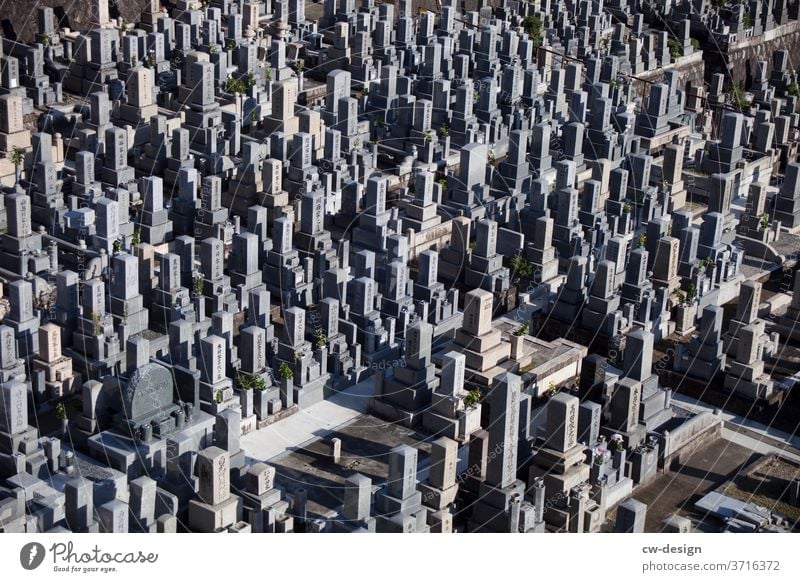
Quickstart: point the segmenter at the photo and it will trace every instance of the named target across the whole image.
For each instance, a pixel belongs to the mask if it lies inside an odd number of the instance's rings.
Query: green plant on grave
[[[533,42],[534,48],[538,48],[542,45],[543,37],[543,24],[540,16],[527,16],[523,21],[523,28]]]
[[[19,183],[20,173],[20,169],[24,161],[25,154],[24,150],[16,146],[14,146],[10,156],[10,160],[15,168],[15,183]]]
[[[232,50],[236,48],[237,44],[236,40],[234,39],[227,39],[225,45],[225,49],[228,50]]]
[[[259,391],[264,391],[267,387],[267,383],[264,377],[260,375],[254,375],[250,377],[253,379],[253,386],[254,390]]]
[[[687,301],[691,302],[695,299],[697,290],[695,284],[693,283],[689,283],[687,287],[686,296]]]
[[[215,45],[209,45],[209,49],[208,50],[209,54],[216,54],[218,51],[218,47]]]
[[[41,44],[45,46],[50,46],[51,42],[51,38],[49,34],[45,33],[41,35]],[[123,31],[124,33],[124,29],[123,27]]]
[[[103,332],[102,327],[100,324],[101,318],[100,314],[96,312],[91,312],[90,317],[93,323],[95,335],[99,335]]]
[[[556,394],[559,390],[559,388],[556,382],[551,380],[548,385],[547,395],[552,396]]]
[[[322,349],[327,345],[328,341],[327,335],[325,334],[323,329],[319,328],[315,332],[316,338],[316,342],[317,348]]]
[[[695,38],[691,38],[691,44],[693,48],[695,51],[700,49],[700,42],[699,40]]]
[[[134,230],[131,241],[132,246],[137,246],[142,243],[141,242],[141,228],[137,226]]]
[[[449,135],[449,130],[447,126],[446,125],[442,125],[438,130],[440,136],[443,137],[448,137]]]
[[[629,214],[631,211],[631,207],[629,203],[625,202],[622,207],[622,212],[626,214]]]
[[[746,30],[752,29],[754,25],[752,15],[748,12],[746,12],[743,16],[743,28]]]
[[[683,48],[680,43],[676,38],[670,38],[667,43],[670,55],[673,59],[677,59],[683,56]]]
[[[385,122],[380,118],[376,116],[373,121],[376,128],[382,128],[385,126]]]
[[[794,83],[789,84],[786,90],[786,93],[791,96],[800,97],[800,86],[797,85],[799,84],[792,82]]]
[[[747,108],[747,100],[745,94],[743,81],[738,81],[731,86],[726,93],[728,100],[740,110]]]
[[[195,295],[199,296],[203,294],[204,281],[202,276],[194,276],[193,279],[193,288]]]
[[[526,321],[521,324],[519,328],[518,328],[514,331],[514,335],[520,337],[518,336],[523,336],[527,334],[529,330],[530,326],[530,322]]]
[[[593,465],[597,466],[601,466],[603,465],[605,460],[603,455],[598,453],[593,455]]]
[[[426,130],[423,135],[423,139],[425,144],[429,144],[432,140],[432,133],[428,130]]]
[[[643,249],[646,245],[647,241],[647,237],[645,233],[640,233],[638,236],[638,246]]]
[[[472,389],[467,392],[467,394],[464,399],[464,403],[466,408],[471,408],[478,404],[481,398],[481,394],[480,390],[476,389]]]
[[[270,69],[266,69],[265,72],[265,80],[268,82],[272,80],[271,70]]]
[[[61,421],[67,421],[68,417],[67,411],[65,405],[60,402],[55,405],[55,414],[57,419]]]
[[[469,250],[473,252],[476,250],[477,246],[477,242],[471,242],[469,245]]]
[[[437,183],[441,186],[442,190],[446,190],[447,188],[447,182],[446,178],[442,178],[438,180]]]
[[[127,301],[123,303],[123,316],[122,321],[123,325],[127,325],[128,322],[129,312]]]
[[[245,80],[245,84],[247,88],[251,88],[256,85],[256,81],[254,73],[251,71],[246,74]]]
[[[679,289],[678,288],[675,292],[677,300],[678,300],[678,304],[682,306],[686,304],[687,300],[685,293],[684,293]]]
[[[215,403],[219,404],[222,403],[223,399],[223,393],[221,390],[217,390],[219,391],[216,391],[214,401],[215,399]]]
[[[478,102],[480,98],[480,94],[478,91],[474,91],[473,95],[473,99],[476,104]]]
[[[253,376],[249,374],[240,371],[237,372],[236,381],[240,389],[247,391],[253,388]]]
[[[515,276],[519,278],[525,278],[529,277],[533,274],[534,268],[532,263],[520,254],[516,254],[507,261],[508,268],[511,269]]]
[[[762,213],[760,217],[760,224],[761,228],[766,230],[769,226],[769,217],[767,213]]]
[[[285,380],[293,380],[294,376],[294,372],[291,367],[287,362],[281,362],[278,370],[281,377]]]
[[[121,252],[122,248],[122,241],[119,239],[117,239],[113,241],[112,245],[112,249],[114,253],[118,253]]]
[[[227,93],[244,93],[246,90],[245,82],[241,79],[232,77],[227,79],[225,88]]]

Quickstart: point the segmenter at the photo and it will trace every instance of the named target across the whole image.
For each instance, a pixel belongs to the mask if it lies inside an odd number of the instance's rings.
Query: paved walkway
[[[777,452],[791,459],[800,461],[800,457],[797,453],[800,448],[800,435],[793,435],[777,429],[723,410],[719,416],[726,422],[722,432],[722,437],[735,443],[749,448],[761,454]],[[692,412],[713,411],[715,407],[685,395],[673,393],[672,400],[675,405]],[[789,447],[793,450],[785,450]]]
[[[800,455],[790,452],[796,449],[787,449],[772,445],[772,439],[756,438],[744,433],[724,426],[720,434],[722,438],[744,447],[755,452],[764,455],[774,453],[779,454],[780,456],[796,462],[800,462]]]
[[[304,444],[331,432],[336,428],[355,419],[366,411],[368,399],[374,392],[374,376],[358,383],[329,398],[265,428],[249,433],[241,438],[241,445],[248,457],[258,461],[266,461],[285,452],[298,449]]]
[[[338,427],[350,422],[366,412],[368,398],[374,393],[374,376],[363,381],[321,402],[263,429],[242,436],[241,445],[249,458],[259,461],[266,461],[281,454],[300,448],[305,444],[330,433]],[[793,435],[722,410],[721,417],[726,423],[722,437],[760,453],[778,452],[787,457],[800,462],[800,455],[784,449],[786,445],[800,451],[800,435]],[[713,411],[715,407],[681,394],[673,393],[672,401],[675,405],[692,412]]]

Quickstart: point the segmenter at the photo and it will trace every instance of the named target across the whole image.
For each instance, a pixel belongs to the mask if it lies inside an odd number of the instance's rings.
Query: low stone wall
[[[744,248],[746,256],[753,257],[763,261],[772,262],[779,265],[783,264],[785,257],[776,251],[772,245],[758,240],[743,236],[737,234],[736,239]]]
[[[702,412],[687,420],[674,431],[664,431],[660,440],[660,445],[663,456],[661,465],[664,469],[668,469],[674,464],[679,463],[681,458],[690,455],[707,441],[721,436],[722,422],[720,416],[707,412]]]
[[[695,86],[702,85],[706,71],[706,63],[704,57],[704,51],[700,50],[693,53],[685,57],[680,57],[673,63],[668,66],[655,69],[636,75],[636,79],[632,81],[635,88],[640,94],[646,94],[649,83],[655,83],[661,81],[666,71],[675,70],[680,74],[682,83],[692,81]]]
[[[791,433],[797,426],[797,413],[794,407],[784,405],[785,393],[778,391],[773,392],[769,400],[760,399],[755,402],[751,399],[724,389],[723,384],[724,374],[720,374],[710,382],[701,381],[670,370],[665,370],[659,373],[661,384],[674,389],[680,393],[701,400],[707,404],[755,421],[772,426],[780,430]],[[731,299],[724,298],[717,301],[718,306],[723,304]]]
[[[639,74],[633,82],[634,86],[640,94],[646,94],[648,82],[659,82],[666,70],[676,70],[680,73],[683,82],[692,81],[696,87],[705,81],[709,82],[714,74],[721,73],[727,77],[726,85],[731,79],[742,82],[748,87],[756,68],[756,61],[763,60],[768,62],[770,72],[772,65],[772,56],[775,51],[786,48],[792,56],[800,53],[800,21],[791,21],[759,36],[730,44],[721,50],[715,43],[709,40],[702,41],[703,48],[686,57],[681,57],[667,67],[663,67]]]
[[[95,19],[93,15],[93,3],[89,1],[67,2],[60,0],[15,0],[11,2],[3,2],[3,19],[7,19],[20,40],[26,42],[33,42],[37,29],[37,8],[47,6],[53,7],[56,19],[56,25],[60,24],[73,30],[84,31],[91,29]],[[147,4],[146,0],[128,0],[116,2],[109,2],[109,18],[123,17],[127,22],[134,22],[138,21]]]
[[[706,79],[710,80],[712,75],[716,73],[722,73],[729,79],[742,80],[747,87],[756,69],[756,61],[763,60],[768,62],[770,72],[772,65],[772,56],[775,51],[782,49],[787,49],[790,55],[797,55],[800,50],[800,21],[790,21],[758,36],[734,43],[729,44],[726,50],[720,51],[711,43],[704,47],[706,67],[705,69]]]

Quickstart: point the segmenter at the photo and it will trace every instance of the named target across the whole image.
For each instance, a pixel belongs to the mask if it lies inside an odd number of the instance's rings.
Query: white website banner
[[[124,534],[26,535],[4,534],[0,540],[0,579],[12,581],[69,580],[161,581],[170,579],[229,580],[236,578],[264,580],[297,580],[352,581],[356,579],[417,580],[446,579],[490,580],[509,575],[539,580],[661,580],[799,580],[797,535],[678,534],[512,535],[508,534],[438,535],[250,535],[176,534],[158,535]]]

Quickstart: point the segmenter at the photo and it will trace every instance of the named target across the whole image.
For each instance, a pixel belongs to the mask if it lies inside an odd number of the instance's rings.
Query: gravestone
[[[209,447],[198,454],[196,469],[199,480],[199,486],[198,495],[203,502],[209,505],[216,505],[230,498],[230,456],[227,451],[216,447]]]

